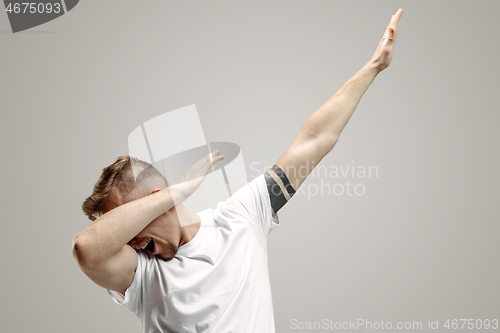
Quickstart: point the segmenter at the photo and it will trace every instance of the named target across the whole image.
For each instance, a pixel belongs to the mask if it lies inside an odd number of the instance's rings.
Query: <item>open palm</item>
[[[194,165],[189,168],[183,175],[177,183],[180,187],[184,196],[182,197],[187,198],[193,194],[199,187],[202,183],[208,173],[209,169],[216,163],[224,159],[224,155],[219,155],[221,151],[215,150],[201,159]]]
[[[403,10],[400,8],[392,17],[390,22],[380,42],[379,43],[375,52],[370,60],[370,62],[376,65],[379,70],[383,70],[388,67],[392,59],[395,41],[396,39],[396,26],[402,14]]]

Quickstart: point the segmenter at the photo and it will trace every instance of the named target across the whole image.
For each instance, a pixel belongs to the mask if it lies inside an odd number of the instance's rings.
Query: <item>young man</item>
[[[402,13],[400,8],[392,18],[375,52],[369,62],[341,87],[328,101],[309,117],[296,138],[273,168],[249,183],[215,208],[195,213],[182,204],[199,187],[212,165],[225,158],[217,151],[213,152],[188,169],[177,184],[169,185],[160,173],[148,163],[124,156],[106,168],[94,188],[94,193],[83,203],[83,210],[93,222],[73,239],[73,255],[83,272],[99,286],[106,288],[116,303],[126,306],[140,321],[144,332],[274,332],[274,320],[267,259],[267,238],[270,231],[279,225],[278,210],[287,203],[311,171],[333,147],[364,93],[376,76],[391,63],[396,35],[396,25]]]

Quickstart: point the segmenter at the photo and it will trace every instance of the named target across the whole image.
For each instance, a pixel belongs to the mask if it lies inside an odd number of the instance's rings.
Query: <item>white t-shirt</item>
[[[108,291],[115,302],[124,306],[136,316],[140,322],[144,332],[225,332],[237,332],[262,333],[275,332],[274,317],[268,267],[267,244],[268,233],[279,225],[278,215],[272,216],[270,200],[263,174],[240,189],[227,200],[219,203],[215,209],[208,209],[198,213],[201,218],[201,227],[193,239],[179,248],[175,258],[168,262],[158,259],[146,250],[137,250],[138,264],[134,279],[124,296],[115,291]]]

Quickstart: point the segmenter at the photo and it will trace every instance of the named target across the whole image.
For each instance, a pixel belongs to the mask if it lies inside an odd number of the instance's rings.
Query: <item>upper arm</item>
[[[315,137],[299,131],[298,136],[277,162],[275,165],[279,167],[276,171],[272,169],[267,172],[266,180],[273,210],[273,215],[287,202],[288,202],[314,168],[331,149],[327,147],[324,143]],[[290,185],[285,184],[289,182]]]
[[[138,256],[135,250],[127,244],[122,247],[118,252],[106,261],[99,263],[92,263],[91,258],[85,258],[84,256],[85,248],[84,241],[75,241],[73,248],[73,254],[82,271],[94,282],[105,289],[117,291],[124,295],[126,291],[131,284],[133,282],[138,263]]]
[[[270,199],[268,195],[268,190],[266,187],[265,175],[261,175],[245,185],[237,191],[227,200],[219,204],[216,209],[217,214],[223,213],[226,217],[230,215],[241,222],[246,223],[254,227],[253,230],[262,231],[262,235],[266,236],[279,225],[279,220],[277,216],[273,217],[272,212]]]

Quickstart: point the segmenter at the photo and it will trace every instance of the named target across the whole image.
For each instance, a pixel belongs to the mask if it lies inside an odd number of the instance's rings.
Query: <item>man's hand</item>
[[[388,67],[392,59],[395,41],[396,39],[396,26],[403,11],[401,8],[392,17],[390,22],[377,48],[370,61],[379,71],[381,71]]]
[[[176,185],[180,190],[182,194],[182,198],[174,198],[175,205],[185,200],[195,192],[199,187],[202,183],[211,167],[217,162],[225,158],[223,155],[219,155],[220,151],[216,150],[201,159],[194,165],[189,168],[183,175]]]

